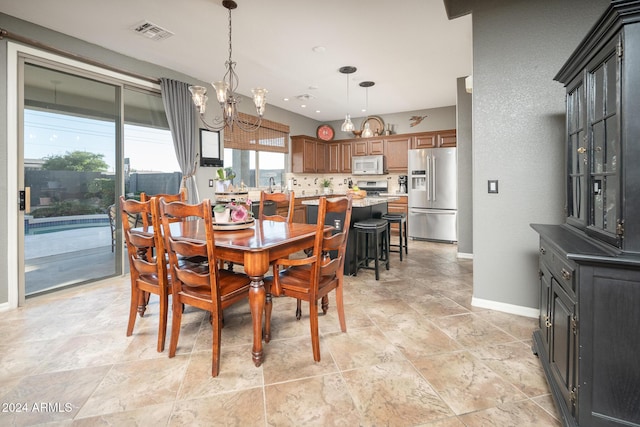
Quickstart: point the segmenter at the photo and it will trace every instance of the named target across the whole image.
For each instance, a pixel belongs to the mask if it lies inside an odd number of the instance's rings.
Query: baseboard
[[[535,318],[539,318],[539,310],[534,308],[519,306],[511,304],[504,303],[496,301],[488,300],[472,297],[471,305],[475,307],[484,308],[522,316],[526,317]]]
[[[0,312],[9,311],[11,308],[10,304],[8,302],[0,304]]]
[[[473,259],[473,254],[471,253],[464,253],[458,252],[457,254],[457,258],[462,259]]]

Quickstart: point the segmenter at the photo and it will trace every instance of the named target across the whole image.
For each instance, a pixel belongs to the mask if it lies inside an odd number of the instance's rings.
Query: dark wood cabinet
[[[640,250],[640,130],[636,117],[640,107],[640,2],[619,0],[612,2],[601,19],[581,43],[555,78],[566,86],[566,223],[559,225],[531,225],[540,234],[540,311],[539,328],[533,333],[533,348],[540,359],[564,426],[640,426]]]
[[[340,160],[341,156],[341,144],[338,142],[327,143],[327,166],[326,171],[330,173],[339,173],[340,171],[341,164]]]

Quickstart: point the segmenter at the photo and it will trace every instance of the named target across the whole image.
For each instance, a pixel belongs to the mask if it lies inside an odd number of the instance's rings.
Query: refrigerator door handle
[[[433,160],[433,168],[431,177],[433,192],[432,190],[433,196],[433,201],[436,201],[436,175],[437,177],[436,168],[436,158],[434,155]]]
[[[431,201],[431,188],[430,184],[431,170],[431,156],[427,156],[427,174],[426,179],[427,199],[429,201]]]

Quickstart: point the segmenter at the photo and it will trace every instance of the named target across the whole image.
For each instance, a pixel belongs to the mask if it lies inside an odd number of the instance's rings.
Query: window
[[[231,167],[236,173],[236,185],[242,182],[249,187],[267,187],[272,177],[276,186],[284,186],[286,154],[288,154],[289,126],[263,119],[260,128],[255,132],[245,132],[235,127],[232,133],[226,128],[224,134],[224,167]],[[249,122],[256,121],[255,117],[240,113],[241,118]]]
[[[249,150],[241,150],[226,148],[224,150],[224,167],[231,167],[235,172],[237,177],[234,183],[239,184],[242,182],[249,187],[265,187],[269,186],[269,179],[273,178],[276,186],[283,186],[285,179],[285,154],[272,152]]]

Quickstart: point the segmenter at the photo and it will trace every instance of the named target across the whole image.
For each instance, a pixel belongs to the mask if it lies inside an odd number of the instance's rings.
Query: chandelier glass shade
[[[217,99],[222,111],[222,117],[216,117],[212,123],[207,122],[204,116],[208,99],[206,87],[201,86],[190,86],[189,91],[191,92],[193,101],[205,127],[211,130],[221,130],[227,126],[232,132],[235,125],[245,132],[255,132],[260,126],[266,106],[266,95],[268,91],[262,88],[256,88],[252,89],[253,99],[258,116],[256,120],[252,122],[244,119],[240,119],[237,107],[240,101],[239,97],[236,93],[239,79],[235,71],[236,62],[232,61],[232,31],[231,10],[237,7],[236,1],[228,0],[224,0],[222,3],[224,7],[228,9],[229,34],[228,45],[229,59],[225,62],[226,70],[223,80],[212,83]]]
[[[373,86],[376,84],[372,81],[364,81],[359,84],[360,86],[365,88],[366,90],[366,104],[365,109],[362,110],[367,112],[368,108],[368,88]],[[364,128],[362,133],[361,136],[366,138],[374,136],[372,130],[368,121],[366,121],[364,125]]]

